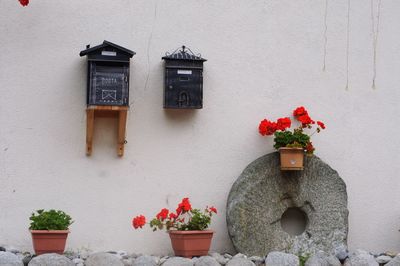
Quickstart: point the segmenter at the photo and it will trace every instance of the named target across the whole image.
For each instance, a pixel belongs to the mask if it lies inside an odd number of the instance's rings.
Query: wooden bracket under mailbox
[[[86,110],[87,116],[87,121],[86,144],[86,153],[89,157],[92,152],[94,127],[94,123],[95,117],[118,117],[118,146],[117,150],[118,156],[123,156],[124,152],[125,136],[126,128],[127,112],[130,108],[126,106],[89,106]]]

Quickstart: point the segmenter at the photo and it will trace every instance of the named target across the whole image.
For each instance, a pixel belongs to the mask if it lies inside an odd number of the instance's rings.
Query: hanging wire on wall
[[[349,90],[349,56],[350,38],[349,40],[350,34],[350,14],[351,0],[348,0],[347,15],[347,35],[346,52],[346,85],[345,89],[348,90]]]
[[[371,0],[371,18],[372,26],[373,46],[373,72],[372,85],[372,89],[376,89],[376,63],[377,47],[379,31],[380,19],[381,4],[381,0],[378,0],[378,4],[376,20],[377,20],[375,27],[374,5],[374,0]]]
[[[325,72],[326,68],[326,64],[327,46],[327,41],[328,43],[327,34],[328,27],[327,23],[328,5],[328,0],[325,0],[325,4],[324,21],[324,47],[323,64],[323,69],[321,69]]]

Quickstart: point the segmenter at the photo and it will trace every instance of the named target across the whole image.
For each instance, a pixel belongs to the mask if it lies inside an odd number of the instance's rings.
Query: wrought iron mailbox
[[[80,56],[87,56],[88,62],[87,85],[87,110],[86,151],[87,155],[91,155],[92,151],[92,145],[94,129],[94,121],[96,116],[116,116],[118,119],[118,147],[117,151],[119,156],[123,156],[124,150],[127,113],[129,106],[129,70],[130,60],[135,54],[135,52],[110,42],[104,40],[103,44],[91,48],[88,44],[87,49],[80,52]]]
[[[87,105],[104,105],[125,106],[129,106],[129,69],[130,59],[135,53],[135,52],[110,42],[104,40],[103,44],[90,48],[89,44],[86,50],[80,51],[80,56],[87,56],[88,62],[87,89]]]
[[[208,61],[200,56],[202,55],[196,55],[188,48],[184,46],[176,50],[171,54],[167,53],[162,59],[165,60],[164,87],[164,108],[185,109],[201,109],[203,106],[203,62]]]

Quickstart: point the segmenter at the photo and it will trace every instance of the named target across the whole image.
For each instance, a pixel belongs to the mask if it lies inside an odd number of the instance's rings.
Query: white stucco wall
[[[371,2],[366,0],[351,0],[349,27],[347,18],[348,0],[329,0],[326,16],[326,70],[323,72],[325,21],[325,0],[282,0],[216,1],[138,0],[88,1],[32,0],[28,7],[22,8],[16,0],[0,0],[0,244],[9,244],[27,250],[31,249],[28,217],[32,211],[41,208],[56,208],[68,212],[75,219],[67,245],[69,249],[89,248],[95,250],[121,249],[138,252],[159,254],[172,251],[166,233],[147,230],[133,231],[130,218],[140,213],[150,217],[164,207],[174,208],[183,196],[189,196],[194,206],[214,205],[221,211],[210,226],[217,232],[211,249],[223,252],[233,249],[227,233],[225,217],[226,200],[231,186],[244,168],[253,160],[272,151],[272,138],[263,138],[257,133],[258,122],[265,117],[273,119],[290,114],[294,107],[304,104],[315,119],[324,120],[328,129],[313,139],[317,155],[339,172],[346,183],[349,200],[349,247],[379,251],[400,251],[400,202],[398,121],[400,92],[400,0],[381,0],[379,32],[376,53],[376,88],[372,89],[373,65],[373,25],[377,26],[378,0],[373,1],[374,21],[371,17]],[[86,60],[78,56],[87,44],[98,45],[105,39],[137,51],[131,64],[130,96],[131,106],[128,117],[125,157],[118,158],[116,154],[116,121],[103,119],[96,123],[93,156],[85,156],[86,118],[85,114]],[[192,111],[165,111],[162,107],[163,69],[161,56],[184,44],[206,57],[204,76],[204,109]]]

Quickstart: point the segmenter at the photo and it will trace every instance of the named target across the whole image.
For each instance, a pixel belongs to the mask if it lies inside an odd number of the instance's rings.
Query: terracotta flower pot
[[[33,247],[36,255],[40,255],[46,253],[54,253],[63,254],[65,248],[67,236],[68,236],[69,230],[30,230],[32,235]]]
[[[296,148],[280,147],[279,150],[280,154],[281,170],[303,170],[304,152],[303,148]]]
[[[182,231],[172,230],[168,232],[171,239],[171,243],[176,256],[180,256],[190,258],[194,256],[203,256],[207,255],[211,244],[211,240],[214,232],[210,230],[198,231]]]

